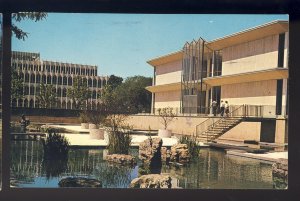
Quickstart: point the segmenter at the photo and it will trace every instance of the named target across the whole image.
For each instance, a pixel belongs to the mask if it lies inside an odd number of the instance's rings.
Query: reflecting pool
[[[61,161],[57,160],[51,161],[47,161],[43,160],[43,148],[40,141],[12,141],[11,164],[11,182],[13,186],[20,187],[30,187],[57,188],[60,180],[68,176],[80,176],[97,179],[101,181],[104,188],[127,188],[132,180],[139,176],[140,162],[134,167],[118,166],[107,163],[103,158],[108,152],[104,149],[70,149],[69,154],[68,161]],[[268,164],[257,160],[228,156],[221,150],[206,148],[202,148],[199,157],[188,165],[184,167],[176,167],[163,165],[161,172],[170,174],[172,178],[172,187],[181,188],[223,189],[274,189],[272,175],[272,164]],[[138,157],[138,149],[132,149],[130,153]]]

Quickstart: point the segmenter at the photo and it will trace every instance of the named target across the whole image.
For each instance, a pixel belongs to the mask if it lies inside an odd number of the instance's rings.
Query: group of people
[[[229,105],[228,101],[225,101],[225,102],[222,100],[221,99],[220,106],[220,114],[223,118],[224,114],[228,117],[229,115]],[[214,116],[216,116],[218,111],[218,105],[216,101],[214,99],[212,102],[211,108],[212,106],[212,111]]]

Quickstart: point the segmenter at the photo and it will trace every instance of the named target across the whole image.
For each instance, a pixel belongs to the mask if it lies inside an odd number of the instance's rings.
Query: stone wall
[[[66,124],[80,124],[80,122],[79,117],[58,117],[40,116],[26,116],[26,118],[30,120],[31,123],[49,123]],[[11,116],[11,121],[15,122],[19,122],[20,121],[20,117],[18,116]]]

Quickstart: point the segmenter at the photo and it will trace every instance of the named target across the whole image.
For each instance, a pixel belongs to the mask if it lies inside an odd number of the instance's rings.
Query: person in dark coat
[[[214,116],[216,116],[217,112],[217,103],[214,99],[214,101],[212,101],[212,106],[211,104],[212,108],[212,111]]]
[[[21,133],[26,133],[26,128],[29,124],[30,123],[28,119],[27,121],[26,118],[24,114],[22,114],[20,122],[21,124]]]

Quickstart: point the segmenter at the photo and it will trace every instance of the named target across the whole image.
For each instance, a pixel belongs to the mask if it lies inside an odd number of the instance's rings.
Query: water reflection
[[[54,161],[49,162],[43,161],[42,145],[37,141],[12,141],[12,150],[11,177],[15,180],[19,187],[58,187],[58,183],[61,178],[68,176],[81,176],[98,179],[102,182],[104,188],[127,188],[132,180],[137,177],[142,170],[140,162],[135,167],[117,166],[110,164],[103,160],[103,156],[107,154],[106,150],[100,149],[96,150],[90,149],[70,149],[68,160],[56,165]],[[240,188],[244,189],[253,188],[273,188],[271,164],[266,164],[256,160],[246,159],[234,157],[227,157],[222,151],[204,148],[200,152],[199,160],[197,160],[184,167],[176,167],[163,165],[161,169],[161,173],[169,173],[173,179],[172,186],[182,188],[218,188],[222,189],[227,188]],[[134,149],[130,151],[133,155],[138,156],[138,150]]]

